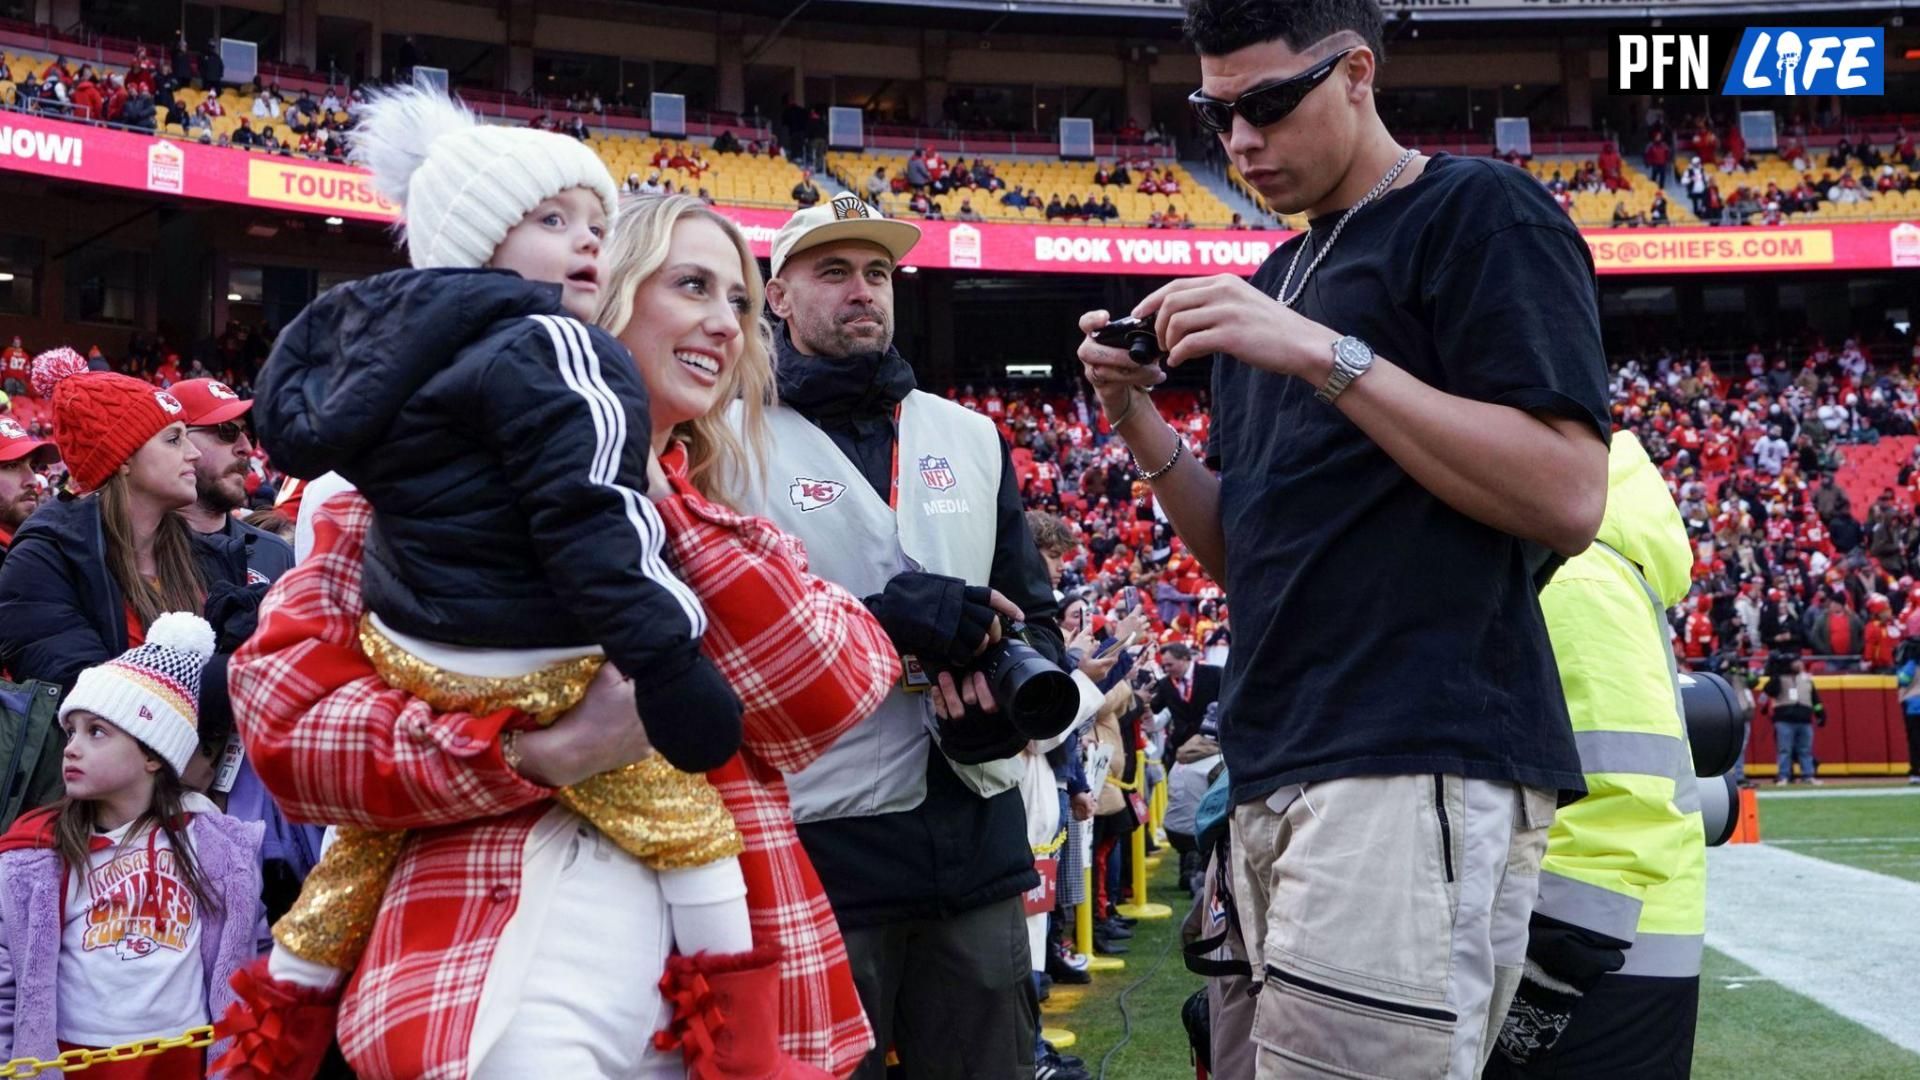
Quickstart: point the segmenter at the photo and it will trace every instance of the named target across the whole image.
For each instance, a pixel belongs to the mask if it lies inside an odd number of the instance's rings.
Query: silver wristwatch
[[[1326,383],[1315,395],[1320,401],[1331,404],[1351,383],[1371,369],[1376,356],[1368,344],[1357,337],[1343,336],[1333,344],[1333,371]]]

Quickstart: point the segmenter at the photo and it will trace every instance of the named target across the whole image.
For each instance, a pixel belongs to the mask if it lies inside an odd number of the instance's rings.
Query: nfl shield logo
[[[943,457],[923,456],[918,465],[923,481],[928,488],[937,491],[946,491],[952,489],[957,482],[947,459]]]

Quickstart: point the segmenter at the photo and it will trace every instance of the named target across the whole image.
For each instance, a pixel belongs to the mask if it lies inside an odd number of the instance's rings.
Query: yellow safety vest
[[[1621,975],[1698,977],[1705,926],[1705,851],[1703,827],[1665,611],[1687,595],[1692,554],[1683,523],[1663,480],[1631,433],[1615,433],[1610,455],[1609,502],[1598,544],[1562,566],[1540,595],[1589,793],[1558,812],[1551,828],[1536,910],[1553,918],[1631,943]]]

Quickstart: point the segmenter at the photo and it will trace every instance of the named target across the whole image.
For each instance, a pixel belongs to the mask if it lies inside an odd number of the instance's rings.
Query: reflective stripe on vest
[[[1593,931],[1621,941],[1633,941],[1643,904],[1638,898],[1610,891],[1590,883],[1548,872],[1541,874],[1535,911],[1559,921]]]
[[[1616,973],[1622,975],[1673,978],[1698,977],[1701,971],[1704,935],[1641,933],[1634,939],[1633,947],[1626,949],[1624,966]]]
[[[1677,739],[1657,735],[1607,732],[1577,733],[1583,772],[1635,773],[1670,778],[1675,784],[1674,804],[1684,813],[1698,813],[1701,806],[1690,749],[1683,738]],[[1653,758],[1662,752],[1649,747],[1627,747],[1629,740],[1659,740],[1678,748],[1677,754],[1670,754],[1665,764],[1644,768],[1598,768],[1588,764],[1586,755],[1587,737],[1593,735],[1603,736],[1609,741],[1595,748],[1609,755],[1619,754],[1626,758]],[[1667,641],[1666,608],[1659,595],[1631,559],[1603,542],[1596,540],[1593,545],[1618,560],[1640,585],[1650,602],[1653,620],[1663,643]],[[1672,648],[1662,648],[1673,692],[1673,703],[1683,734],[1686,729],[1686,717],[1677,664]]]
[[[1683,740],[1659,733],[1606,731],[1581,731],[1574,734],[1583,772],[1648,775],[1673,780],[1675,785],[1673,801],[1683,814],[1701,810],[1698,790],[1692,774],[1693,764],[1689,747]]]

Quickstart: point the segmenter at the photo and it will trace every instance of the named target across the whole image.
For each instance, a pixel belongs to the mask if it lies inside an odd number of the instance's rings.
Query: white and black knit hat
[[[150,625],[144,643],[101,665],[84,670],[58,712],[62,720],[76,710],[88,711],[115,725],[170,764],[177,774],[184,771],[198,744],[198,707],[202,671],[215,649],[215,635],[209,624],[199,616],[183,612],[164,613]]]
[[[571,188],[586,187],[600,199],[610,222],[618,213],[618,190],[599,155],[576,138],[532,128],[481,124],[471,112],[437,91],[407,86],[374,92],[358,112],[349,159],[369,169],[376,189],[402,207],[403,231],[414,268],[478,268],[487,264],[508,232],[544,200]]]

